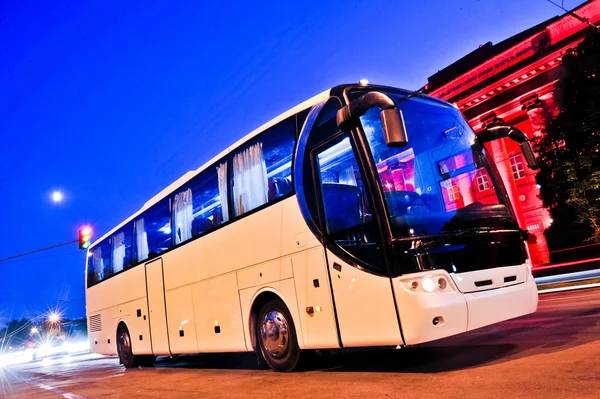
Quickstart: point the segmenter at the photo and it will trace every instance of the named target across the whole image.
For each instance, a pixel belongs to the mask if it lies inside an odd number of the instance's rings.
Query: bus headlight
[[[427,275],[403,279],[403,283],[410,291],[417,292],[433,293],[434,292],[449,292],[454,291],[453,285],[448,276],[444,274],[436,274],[432,275]]]
[[[422,282],[422,286],[424,291],[429,292],[433,292],[435,288],[435,285],[432,279],[428,278],[424,278]]]

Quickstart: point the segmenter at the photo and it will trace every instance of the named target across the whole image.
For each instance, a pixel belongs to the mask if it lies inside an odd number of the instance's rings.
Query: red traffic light
[[[90,227],[86,226],[79,229],[79,249],[87,249],[91,244],[91,235],[92,231]]]

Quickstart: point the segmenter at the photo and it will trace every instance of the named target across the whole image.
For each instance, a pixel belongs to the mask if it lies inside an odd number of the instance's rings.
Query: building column
[[[527,225],[532,227],[531,233],[535,235],[536,239],[536,244],[529,244],[529,248],[534,265],[539,264],[545,264],[550,262],[549,252],[544,230],[550,226],[550,216],[548,210],[543,207],[543,203],[539,198],[539,190],[536,185],[530,188],[536,199],[533,202],[534,208],[528,210],[524,216],[527,221]],[[536,96],[523,103],[522,109],[526,111],[531,127],[531,135],[530,139],[535,139],[541,137],[548,121],[551,117],[550,106],[546,101],[540,99]]]

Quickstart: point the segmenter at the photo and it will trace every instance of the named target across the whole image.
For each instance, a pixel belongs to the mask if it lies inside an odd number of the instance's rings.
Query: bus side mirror
[[[535,158],[531,144],[526,135],[520,130],[511,126],[494,126],[477,133],[477,138],[481,144],[503,138],[507,137],[514,141],[519,143],[521,151],[529,168],[534,170],[538,168],[537,162]]]
[[[405,147],[408,143],[408,139],[405,124],[401,110],[397,108],[392,108],[388,109],[381,110],[380,116],[384,135],[387,147]]]
[[[522,152],[527,164],[530,169],[534,170],[538,168],[537,162],[535,158],[533,150],[529,141],[525,142],[521,142],[520,144],[521,152]]]
[[[340,129],[346,131],[350,130],[358,125],[358,119],[370,109],[378,106],[381,110],[380,115],[382,127],[387,145],[391,147],[400,147],[404,146],[408,143],[408,139],[403,117],[402,113],[397,107],[393,100],[385,93],[375,91],[371,91],[361,96],[339,110],[336,117],[336,121]]]

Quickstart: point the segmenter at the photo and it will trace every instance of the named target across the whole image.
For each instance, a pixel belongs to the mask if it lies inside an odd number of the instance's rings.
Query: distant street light
[[[31,334],[35,334],[38,333],[38,329],[36,327],[32,327],[31,330]]]
[[[53,313],[55,312],[51,313],[50,314],[48,320],[52,323],[56,323],[60,321],[60,315],[57,313]]]
[[[54,191],[52,194],[52,198],[53,202],[57,203],[62,202],[63,198],[63,193],[59,191]]]

